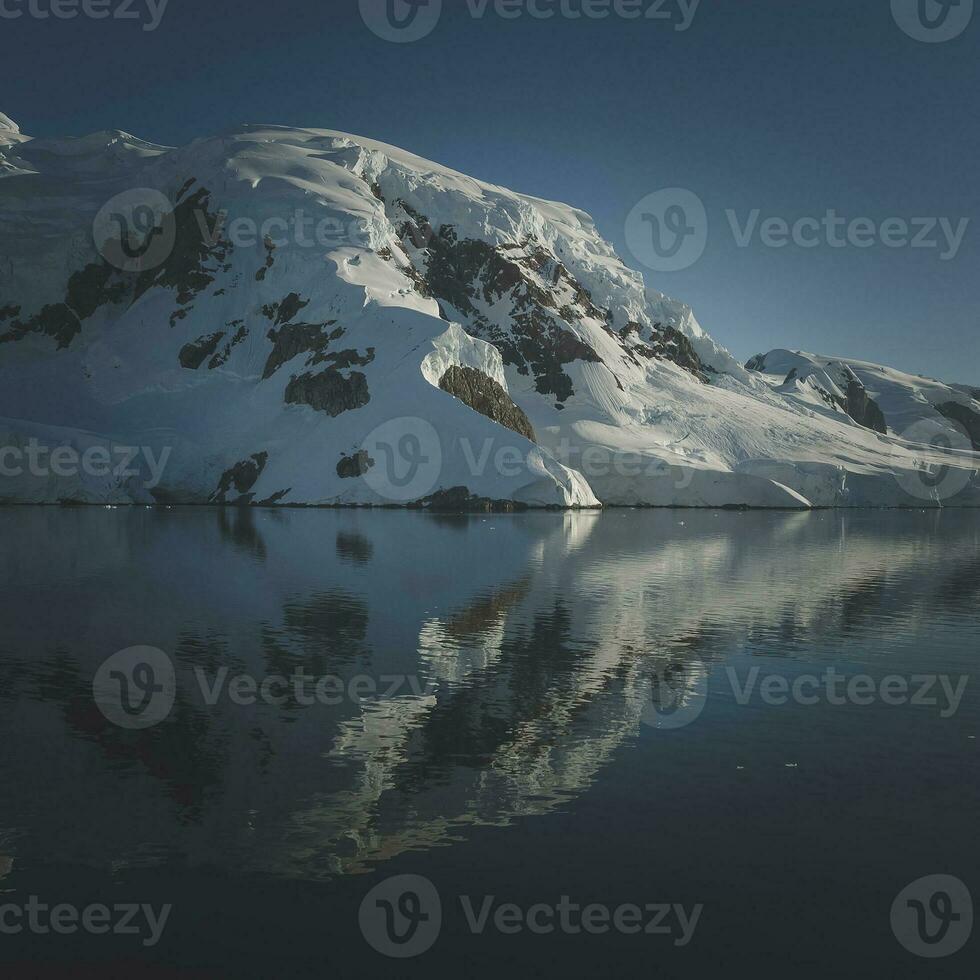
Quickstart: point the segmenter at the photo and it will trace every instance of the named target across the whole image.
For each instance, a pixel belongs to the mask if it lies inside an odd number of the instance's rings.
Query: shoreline
[[[903,506],[877,505],[791,507],[770,507],[736,504],[710,505],[607,504],[596,506],[528,506],[509,501],[501,501],[506,506],[482,508],[460,508],[388,504],[304,504],[300,503],[270,504],[194,502],[153,503],[70,501],[48,502],[0,501],[0,508],[44,508],[75,509],[79,508],[168,510],[177,509],[212,509],[226,511],[260,511],[313,510],[398,512],[464,516],[536,514],[601,513],[605,511],[646,510],[686,511],[798,513],[864,511],[931,512],[980,510],[980,504],[950,505],[934,505],[922,504]]]

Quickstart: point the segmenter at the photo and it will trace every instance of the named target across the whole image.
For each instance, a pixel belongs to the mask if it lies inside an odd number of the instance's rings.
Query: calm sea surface
[[[686,977],[976,977],[980,936],[938,964],[913,956],[895,936],[891,906],[907,884],[937,873],[958,877],[980,903],[980,677],[980,513],[755,513],[659,511],[447,517],[405,512],[0,508],[0,977]]]

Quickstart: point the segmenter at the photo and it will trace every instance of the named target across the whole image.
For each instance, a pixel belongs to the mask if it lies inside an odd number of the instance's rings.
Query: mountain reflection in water
[[[0,657],[0,766],[7,788],[0,816],[0,853],[73,865],[149,867],[175,860],[311,880],[364,871],[405,851],[424,850],[465,837],[468,828],[549,813],[586,792],[617,753],[634,752],[658,670],[693,685],[711,676],[710,703],[724,666],[746,655],[812,663],[902,658],[922,629],[953,628],[976,608],[980,594],[980,533],[963,514],[642,512],[519,515],[446,518],[422,514],[315,511],[21,509],[0,511],[4,603]],[[92,676],[109,653],[136,645],[159,647],[173,657],[178,676],[176,705],[167,722],[146,731],[124,731],[109,724],[91,701]],[[361,701],[237,705],[225,693],[214,707],[206,703],[197,675],[212,682],[222,668],[259,679],[272,675],[375,679],[377,692]],[[65,810],[85,834],[62,833]],[[720,693],[717,711],[731,710],[731,694]]]

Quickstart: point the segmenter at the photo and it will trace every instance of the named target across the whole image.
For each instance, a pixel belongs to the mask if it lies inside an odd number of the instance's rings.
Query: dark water
[[[395,512],[0,509],[0,905],[46,904],[172,907],[156,944],[149,934],[0,932],[0,976],[354,977],[724,976],[975,977],[980,938],[937,963],[915,957],[897,941],[889,915],[898,892],[923,875],[955,875],[980,899],[978,752],[980,624],[980,516],[969,513],[816,513],[610,512],[449,518]],[[93,696],[93,678],[106,657],[133,646],[158,647],[175,666],[174,706],[158,724],[137,730],[111,722]],[[498,930],[496,905],[557,906],[563,898],[579,906],[638,906],[645,927],[665,902],[668,932]],[[394,936],[436,939],[421,956],[393,960],[376,951],[385,910],[372,897],[364,930],[358,912],[371,889],[400,874],[423,876],[441,897],[441,931],[391,894]],[[261,681],[303,670],[313,681],[276,703],[239,704],[223,689],[212,706],[202,691],[223,669]],[[875,693],[834,697],[805,685],[783,705],[761,694],[832,669],[847,679],[869,676]],[[482,934],[469,927],[464,902],[479,909],[493,895],[491,918]],[[698,920],[685,943],[677,910]],[[924,704],[899,703],[902,681]]]

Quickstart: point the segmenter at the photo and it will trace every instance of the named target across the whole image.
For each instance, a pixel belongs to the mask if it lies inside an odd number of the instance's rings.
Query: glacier
[[[173,149],[110,130],[75,138],[31,138],[0,112],[0,501],[18,503],[406,506],[458,510],[640,506],[789,508],[977,506],[980,502],[980,391],[850,359],[776,350],[741,364],[702,328],[690,307],[660,293],[620,259],[583,211],[483,182],[378,141],[328,130],[250,124]],[[73,468],[38,462],[42,446],[47,461],[63,446],[88,463]],[[123,469],[92,462],[126,452],[133,464]]]

